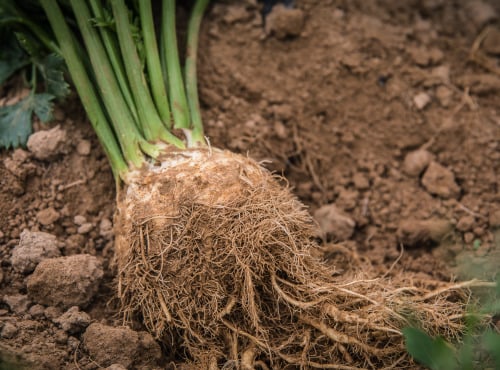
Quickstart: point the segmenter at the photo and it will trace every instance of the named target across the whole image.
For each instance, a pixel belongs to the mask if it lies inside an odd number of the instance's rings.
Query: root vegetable
[[[138,8],[128,9],[124,0],[68,0],[62,10],[55,0],[39,0],[73,81],[95,131],[109,159],[117,184],[117,209],[115,217],[116,261],[118,269],[118,291],[125,322],[140,320],[152,334],[171,348],[176,361],[192,363],[194,368],[220,368],[234,364],[235,368],[306,368],[339,369],[405,367],[412,362],[404,349],[401,328],[415,321],[430,333],[455,338],[461,333],[465,301],[464,288],[476,282],[453,285],[432,281],[416,281],[409,278],[372,278],[357,265],[358,260],[346,249],[338,247],[339,261],[350,261],[335,272],[319,260],[313,220],[305,208],[279,180],[252,159],[208,146],[205,139],[198,103],[196,72],[196,48],[201,19],[208,0],[195,0],[188,28],[185,76],[181,74],[175,31],[175,1],[163,0],[160,15],[161,32],[155,33],[151,2],[144,0],[137,3]],[[143,38],[145,49],[138,50],[137,38]],[[107,17],[112,17],[112,22],[98,23]],[[147,68],[142,68],[141,55],[145,58]],[[137,23],[140,32],[132,33]]]

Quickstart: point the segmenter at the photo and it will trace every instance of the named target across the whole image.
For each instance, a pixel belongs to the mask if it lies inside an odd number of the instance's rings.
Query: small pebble
[[[50,306],[45,309],[44,314],[46,318],[52,320],[60,316],[62,313],[61,309],[57,307],[54,306]]]
[[[66,131],[60,128],[60,126],[57,126],[49,130],[38,131],[30,136],[27,143],[27,147],[37,160],[50,160],[55,158],[60,155],[68,152],[69,141],[68,140]]]
[[[314,219],[319,223],[321,234],[320,236],[324,238],[329,238],[338,241],[344,241],[348,239],[353,235],[356,224],[355,221],[340,210],[333,204],[329,204],[321,207],[314,212]]]
[[[113,232],[113,227],[112,223],[109,219],[105,218],[103,218],[100,223],[99,226],[99,235],[105,238],[109,238],[112,236]]]
[[[76,215],[73,220],[73,222],[77,225],[81,225],[87,222],[87,220],[84,216],[80,215]]]
[[[418,65],[422,67],[426,67],[430,65],[434,65],[440,62],[444,57],[444,53],[440,49],[436,48],[429,48],[431,49],[423,48],[407,48],[414,62]]]
[[[489,226],[492,228],[499,228],[500,226],[500,209],[496,209],[498,210],[494,210],[490,211],[489,216]]]
[[[93,227],[92,223],[83,223],[77,230],[78,234],[86,234],[90,232],[93,228]]]
[[[284,124],[280,121],[276,121],[274,124],[274,131],[279,139],[286,139],[288,136],[287,130]]]
[[[234,4],[232,5],[227,7],[226,13],[223,18],[224,22],[228,24],[233,24],[238,22],[242,22],[247,20],[251,17],[251,13],[247,10],[245,6],[241,4]]]
[[[473,242],[474,238],[475,238],[473,233],[472,232],[468,232],[464,234],[464,242],[467,244],[471,244]]]
[[[460,193],[460,187],[456,184],[453,172],[436,162],[432,161],[429,165],[422,178],[422,184],[429,193],[439,196],[445,199],[458,197]]]
[[[54,338],[55,342],[61,345],[63,345],[67,343],[68,339],[68,334],[63,330],[57,330],[54,334]]]
[[[82,156],[86,156],[90,155],[91,149],[91,144],[89,140],[80,140],[77,145],[76,149],[78,154]]]
[[[445,83],[451,82],[450,81],[450,67],[447,65],[442,65],[436,67],[432,69],[432,73],[431,71],[432,76],[438,78],[440,82]]]
[[[3,338],[9,339],[13,338],[17,335],[19,330],[18,330],[17,326],[12,323],[8,322],[6,322],[3,327],[0,333],[0,337]]]
[[[19,315],[24,313],[27,312],[29,306],[31,302],[30,301],[27,295],[17,294],[15,295],[6,295],[3,297],[3,301],[7,304],[12,312]]]
[[[442,107],[448,107],[451,103],[453,94],[452,90],[445,86],[441,85],[437,87],[436,92],[436,98],[438,99],[439,103]]]
[[[353,182],[356,189],[361,190],[365,190],[369,188],[370,187],[370,183],[368,179],[364,174],[360,173],[356,173],[353,177]]]
[[[29,310],[29,314],[33,317],[32,318],[38,319],[43,317],[44,316],[45,308],[44,306],[39,304],[34,304],[36,305],[31,306]]]
[[[57,324],[66,332],[70,334],[77,334],[81,332],[90,324],[91,320],[90,316],[86,312],[80,311],[77,306],[73,306],[67,310],[64,314],[53,320]]]
[[[305,19],[304,13],[301,9],[295,8],[286,8],[282,3],[274,6],[270,14],[267,15],[265,28],[266,34],[273,34],[276,38],[281,39],[291,36],[295,37],[300,35],[304,27]]]
[[[473,233],[478,237],[480,237],[484,235],[485,231],[485,229],[481,227],[476,227],[473,229]]]
[[[19,272],[26,274],[31,273],[42,260],[60,256],[59,244],[56,237],[51,234],[43,232],[32,232],[28,230],[24,230],[21,234],[19,244],[13,249],[12,253],[11,262],[14,269]]]
[[[451,224],[446,220],[434,218],[433,219],[423,220],[404,220],[400,223],[396,233],[399,243],[403,244],[404,246],[412,248],[425,247],[429,245],[429,243],[438,243],[451,231]]]
[[[461,231],[462,232],[470,231],[473,227],[475,223],[475,218],[472,216],[468,215],[460,218],[456,226],[457,230]]]
[[[411,176],[419,176],[427,167],[433,158],[433,154],[426,150],[422,149],[419,149],[408,153],[405,157],[403,165],[403,169],[405,173]]]
[[[57,221],[60,217],[60,214],[52,207],[50,207],[40,211],[36,214],[36,218],[38,222],[42,225],[47,226],[52,224]]]
[[[119,364],[113,364],[109,366],[104,370],[128,370],[123,365]]]
[[[428,106],[431,101],[431,97],[426,93],[424,92],[422,92],[414,96],[413,101],[415,105],[418,110],[422,110]]]

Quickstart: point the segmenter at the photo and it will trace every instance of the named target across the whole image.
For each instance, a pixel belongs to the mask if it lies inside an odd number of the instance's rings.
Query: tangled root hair
[[[301,203],[267,171],[248,158],[223,151],[199,150],[169,153],[161,165],[144,170],[132,177],[120,200],[116,218],[116,259],[119,270],[119,293],[125,320],[140,319],[156,338],[176,348],[177,359],[194,363],[194,368],[255,369],[303,368],[342,369],[404,367],[410,364],[400,329],[412,320],[421,323],[429,333],[452,338],[461,333],[465,298],[460,285],[449,285],[433,281],[409,281],[384,278],[370,279],[354,264],[345,264],[339,272],[316,258],[315,226],[309,214]]]

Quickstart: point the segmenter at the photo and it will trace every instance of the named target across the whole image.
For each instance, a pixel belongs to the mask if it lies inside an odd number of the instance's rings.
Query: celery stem
[[[136,122],[140,121],[138,115],[125,72],[125,71],[118,44],[114,34],[108,27],[98,27],[102,40],[111,64],[115,73],[116,78],[124,98]],[[101,0],[90,0],[90,4],[93,14],[99,19],[105,20],[105,15],[103,11]]]
[[[124,179],[128,170],[128,168],[122,155],[117,141],[111,129],[98,97],[86,71],[83,63],[79,56],[75,46],[74,38],[69,28],[57,3],[51,0],[40,0],[42,6],[48,18],[61,50],[61,54],[65,60],[77,91],[91,123],[100,141],[109,160],[116,181],[120,178]]]
[[[161,118],[165,125],[169,128],[171,127],[171,114],[170,112],[168,98],[165,86],[163,73],[161,65],[159,52],[154,27],[152,6],[150,0],[139,1],[139,9],[144,47],[146,54],[146,60],[149,77],[149,82],[155,103]]]
[[[122,152],[126,160],[134,167],[140,167],[144,160],[142,153],[139,146],[139,142],[143,139],[138,129],[128,106],[122,95],[114,73],[98,33],[94,27],[90,23],[91,15],[85,1],[77,0],[70,0],[70,2],[91,61],[95,76],[104,104],[106,108],[122,149]]]
[[[200,110],[197,83],[197,52],[200,26],[203,14],[210,0],[196,0],[188,25],[187,40],[187,46],[185,66],[185,76],[187,97],[190,110],[192,125],[193,129],[192,134],[192,141],[194,145],[205,144],[203,125]]]
[[[189,114],[189,110],[180,65],[177,45],[175,19],[175,0],[163,0],[162,5],[162,37],[163,49],[165,53],[164,58],[165,58],[168,74],[168,81],[169,95],[174,122],[174,128],[179,129],[191,129],[191,124]]]

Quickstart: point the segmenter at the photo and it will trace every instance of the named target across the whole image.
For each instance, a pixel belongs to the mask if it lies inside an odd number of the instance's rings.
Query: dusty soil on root
[[[214,3],[203,24],[200,51],[200,93],[204,119],[211,145],[250,155],[272,170],[283,174],[321,226],[326,258],[332,243],[341,243],[372,264],[374,273],[382,273],[392,266],[391,273],[446,280],[474,276],[493,277],[500,262],[500,65],[500,5],[493,0],[447,1],[337,1],[297,0],[294,13],[274,9],[264,29],[259,7],[252,1]],[[115,199],[114,184],[108,164],[76,98],[60,105],[51,127],[60,126],[66,133],[65,145],[52,147],[42,140],[39,148],[0,152],[0,358],[21,357],[42,369],[99,369],[118,363],[132,368],[166,368],[170,361],[166,347],[160,357],[157,346],[138,325],[133,331],[115,331],[121,324],[113,297],[113,237],[110,231]],[[20,253],[23,245],[41,237],[37,231],[55,235],[55,247],[61,257],[82,254],[98,257],[94,268],[78,270],[78,276],[97,290],[88,303],[86,297],[64,297],[51,304],[30,290],[31,265],[54,256],[42,248],[35,257]],[[99,331],[85,329],[91,322],[99,323]],[[104,355],[94,343],[109,349]],[[35,122],[35,131],[48,129]],[[38,151],[51,151],[46,160]],[[65,289],[63,284],[52,289]]]

